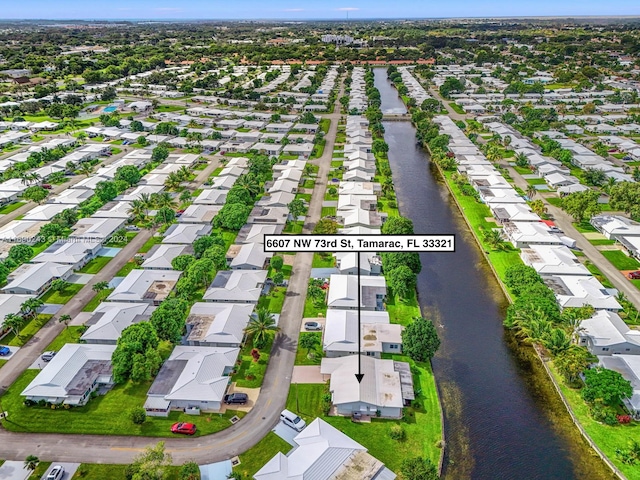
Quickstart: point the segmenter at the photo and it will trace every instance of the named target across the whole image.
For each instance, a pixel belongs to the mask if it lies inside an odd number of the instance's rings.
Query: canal
[[[519,346],[502,327],[507,302],[439,174],[430,164],[426,151],[416,145],[415,130],[409,122],[385,122],[385,139],[389,145],[389,158],[401,213],[413,220],[416,233],[456,234],[456,253],[421,253],[422,269],[418,279],[418,294],[423,313],[437,324],[442,343],[433,363],[444,411],[446,447],[443,472],[446,479],[563,479],[598,480],[613,477],[587,446],[573,424],[531,348]],[[402,113],[406,111],[395,90],[387,79],[386,69],[375,69],[375,85],[380,90],[383,113]]]

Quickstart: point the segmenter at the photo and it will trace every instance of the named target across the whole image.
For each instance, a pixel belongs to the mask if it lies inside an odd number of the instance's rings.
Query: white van
[[[288,410],[283,410],[280,416],[282,422],[286,425],[290,427],[299,432],[303,430],[306,425],[306,422],[298,416],[292,412]]]

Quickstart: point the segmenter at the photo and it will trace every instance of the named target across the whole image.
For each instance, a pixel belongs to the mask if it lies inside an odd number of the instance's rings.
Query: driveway
[[[26,480],[30,475],[31,471],[26,469],[23,461],[6,461],[0,468],[0,480]]]
[[[71,480],[75,474],[81,463],[69,463],[53,462],[49,468],[41,478],[41,480],[46,480],[46,478],[49,473],[54,467],[59,465],[63,467],[65,472],[60,480]]]
[[[299,383],[302,384],[319,384],[326,383],[320,371],[320,365],[295,365],[293,371],[291,382],[293,384]]]

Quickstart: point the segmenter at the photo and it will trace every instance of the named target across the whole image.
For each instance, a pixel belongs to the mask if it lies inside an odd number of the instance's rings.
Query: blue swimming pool
[[[113,112],[118,108],[115,106],[107,106],[109,107],[105,107],[104,110],[105,113],[109,113]]]

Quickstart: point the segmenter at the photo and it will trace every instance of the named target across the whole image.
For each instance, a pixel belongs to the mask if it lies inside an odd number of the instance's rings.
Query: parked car
[[[53,188],[51,184],[42,184],[42,188],[47,189],[51,189]]]
[[[48,362],[52,360],[56,354],[58,352],[54,351],[47,351],[42,354],[41,359],[46,362]]]
[[[640,269],[639,271],[635,271],[627,273],[627,277],[630,279],[640,279]]]
[[[282,422],[286,425],[290,427],[299,432],[303,430],[306,425],[306,422],[298,416],[292,412],[288,410],[283,410],[280,416]]]
[[[224,403],[227,404],[238,404],[243,405],[247,403],[248,401],[248,395],[245,393],[231,393],[233,394],[228,394],[224,396]]]
[[[6,356],[10,355],[11,352],[9,348],[10,347],[2,346],[0,348],[0,356]]]
[[[322,326],[323,325],[318,322],[312,321],[308,321],[310,322],[305,322],[304,326],[305,330],[312,331],[318,331],[322,330]]]
[[[46,477],[46,480],[61,480],[63,477],[65,472],[64,467],[60,465],[55,465]]]
[[[190,435],[194,435],[196,432],[196,425],[189,423],[184,422],[180,422],[172,425],[171,430],[172,433]]]
[[[134,225],[129,225],[125,227],[125,230],[130,231],[139,231],[140,229],[140,228]]]

